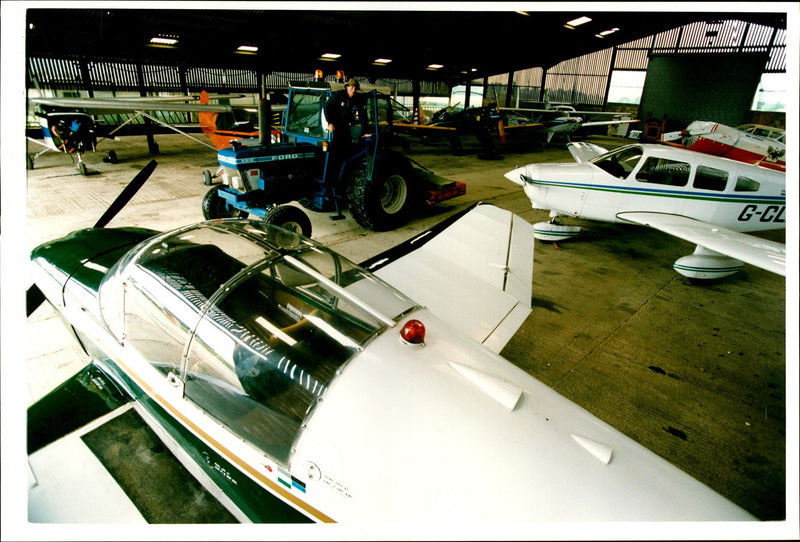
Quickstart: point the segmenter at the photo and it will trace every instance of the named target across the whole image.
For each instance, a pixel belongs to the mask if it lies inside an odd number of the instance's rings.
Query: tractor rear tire
[[[410,167],[397,160],[388,158],[377,167],[372,179],[367,179],[364,168],[360,168],[353,174],[348,183],[347,190],[348,206],[354,218],[362,227],[374,231],[386,231],[394,229],[406,222],[410,211],[412,196],[412,187],[410,180],[413,173]]]
[[[263,220],[264,222],[289,230],[307,237],[311,237],[312,229],[311,223],[309,217],[299,208],[289,205],[283,205],[281,206],[276,206],[267,213]]]
[[[203,215],[206,220],[212,220],[224,218],[247,218],[250,213],[234,208],[229,208],[224,198],[218,194],[219,186],[216,186],[207,192],[202,201],[202,211]]]

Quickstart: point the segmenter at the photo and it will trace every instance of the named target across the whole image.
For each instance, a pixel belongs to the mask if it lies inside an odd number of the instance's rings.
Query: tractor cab
[[[218,152],[223,184],[212,188],[203,200],[203,213],[206,219],[254,215],[268,222],[311,236],[311,222],[299,207],[280,205],[295,201],[306,209],[317,212],[335,212],[330,219],[343,219],[342,209],[348,208],[357,222],[365,228],[378,231],[392,229],[404,223],[416,197],[429,205],[465,193],[467,186],[436,176],[431,171],[415,168],[403,153],[393,148],[398,139],[392,134],[393,104],[388,94],[373,88],[361,93],[367,119],[363,134],[360,128],[351,131],[351,145],[336,161],[328,151],[332,138],[325,115],[325,105],[344,84],[314,81],[291,84],[282,118],[280,143],[261,142],[255,139],[233,141],[231,146]],[[205,175],[204,184],[210,184],[210,175]]]

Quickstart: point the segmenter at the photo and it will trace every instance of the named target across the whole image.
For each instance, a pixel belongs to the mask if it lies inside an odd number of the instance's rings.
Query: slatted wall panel
[[[140,87],[138,82],[137,65],[133,63],[115,62],[89,62],[88,69],[92,85],[94,90],[124,91],[139,91]]]
[[[28,76],[29,80],[34,87],[38,86],[43,89],[62,90],[77,90],[83,88],[79,62],[76,60],[45,58],[28,58]]]
[[[257,73],[253,70],[228,69],[199,67],[193,67],[186,70],[186,83],[189,90],[194,92],[204,90],[211,92],[236,92],[259,93],[259,83]]]
[[[145,65],[142,68],[143,81],[146,92],[156,92],[163,91],[175,93],[182,93],[181,83],[180,70],[177,66],[167,66]]]
[[[603,106],[610,71],[613,48],[609,48],[565,61],[558,64],[549,70],[545,79],[545,85],[550,101]]]

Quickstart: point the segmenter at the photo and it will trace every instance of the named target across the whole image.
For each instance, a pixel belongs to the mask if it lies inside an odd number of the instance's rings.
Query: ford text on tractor
[[[299,207],[284,204],[295,201],[308,210],[319,212],[335,212],[333,219],[343,218],[342,210],[347,207],[356,221],[364,228],[376,231],[391,230],[405,223],[414,206],[431,205],[466,193],[466,184],[443,178],[420,166],[392,146],[398,139],[392,132],[392,99],[374,89],[363,94],[369,136],[362,134],[360,128],[352,128],[353,142],[344,158],[335,166],[327,149],[331,138],[323,107],[335,91],[343,87],[342,83],[310,82],[293,84],[289,90],[287,108],[283,115],[281,143],[263,143],[256,140],[241,140],[218,152],[222,183],[211,188],[204,198],[202,208],[206,219],[255,216],[267,222],[310,236],[312,227],[309,218]],[[208,184],[209,174],[203,180]]]

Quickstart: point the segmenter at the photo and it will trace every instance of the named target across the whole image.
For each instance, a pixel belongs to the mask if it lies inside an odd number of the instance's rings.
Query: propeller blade
[[[498,120],[498,129],[501,140],[503,144],[506,144],[506,138],[503,119]]]
[[[96,228],[104,228],[128,202],[136,193],[146,181],[152,173],[157,165],[156,160],[151,160],[134,178],[125,188],[105,212],[94,226]]]
[[[157,165],[156,160],[151,160],[134,178],[124,189],[94,226],[96,228],[101,228],[108,224],[118,212],[122,209],[141,187],[146,181],[152,173]],[[28,318],[45,300],[45,296],[39,287],[34,284],[26,291],[26,310]]]
[[[38,286],[34,284],[26,291],[26,309],[28,318],[44,301],[45,297],[43,293]]]

